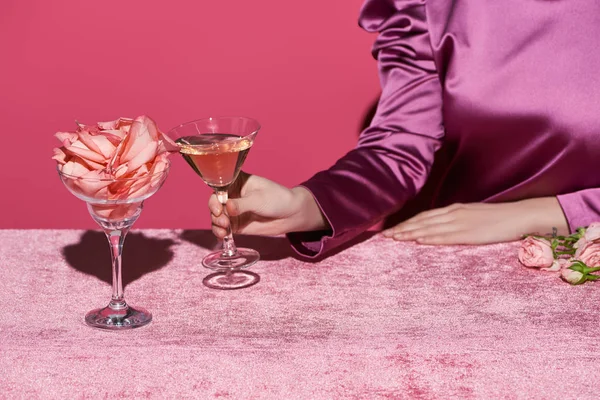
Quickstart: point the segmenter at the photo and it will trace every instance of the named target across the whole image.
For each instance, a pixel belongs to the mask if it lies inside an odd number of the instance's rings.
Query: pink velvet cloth
[[[580,399],[598,397],[600,384],[596,376],[600,361],[600,320],[598,283],[574,287],[560,281],[555,274],[528,269],[517,264],[517,243],[475,247],[429,247],[395,242],[370,233],[362,236],[359,243],[325,259],[311,263],[297,259],[283,238],[238,237],[238,243],[258,248],[265,259],[251,269],[262,277],[258,285],[238,291],[218,291],[205,288],[201,280],[210,272],[200,266],[200,259],[216,244],[208,231],[155,230],[133,231],[125,242],[124,268],[125,296],[130,303],[148,308],[155,316],[150,326],[125,332],[107,332],[86,327],[82,318],[89,309],[106,305],[111,292],[108,246],[101,232],[66,230],[2,230],[0,234],[0,398],[158,398],[302,399],[507,398]]]

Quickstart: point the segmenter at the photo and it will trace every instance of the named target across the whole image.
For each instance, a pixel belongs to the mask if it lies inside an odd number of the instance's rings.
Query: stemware
[[[191,167],[209,187],[213,189],[219,201],[225,206],[229,195],[228,190],[237,177],[260,128],[259,123],[254,119],[243,117],[213,117],[196,120],[182,124],[172,129],[168,134],[180,147],[180,153]],[[202,261],[204,267],[218,271],[207,276],[203,282],[205,286],[216,289],[237,289],[250,286],[258,282],[260,278],[257,274],[241,269],[249,267],[258,261],[260,256],[256,250],[236,247],[231,230],[230,227],[223,241],[222,250],[208,254]]]
[[[169,172],[170,163],[167,161],[166,167],[158,172],[128,179],[110,178],[105,179],[78,177],[67,174],[58,169],[60,179],[72,194],[86,202],[88,210],[92,217],[100,226],[106,235],[109,242],[112,259],[112,296],[107,306],[88,312],[85,317],[85,322],[92,327],[115,330],[129,329],[143,326],[151,322],[152,314],[143,308],[133,307],[125,302],[122,281],[122,267],[121,263],[124,240],[127,234],[140,215],[142,211],[144,201],[157,192],[164,182]]]

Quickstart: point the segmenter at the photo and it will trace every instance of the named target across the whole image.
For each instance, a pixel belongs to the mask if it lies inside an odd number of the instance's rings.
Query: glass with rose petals
[[[129,329],[143,326],[151,322],[153,316],[146,309],[129,306],[124,298],[121,268],[121,259],[124,241],[126,235],[140,215],[142,210],[144,201],[157,192],[164,182],[169,172],[170,164],[167,160],[160,168],[140,176],[127,178],[115,178],[79,177],[67,174],[58,169],[59,177],[69,191],[78,198],[86,202],[88,210],[92,217],[100,226],[108,238],[112,257],[112,298],[106,307],[93,310],[86,314],[85,319],[86,323],[92,327],[115,330]]]
[[[260,128],[259,123],[254,119],[243,117],[213,117],[188,122],[174,128],[167,135],[180,146],[179,152],[190,166],[215,193],[219,201],[225,206],[228,199],[228,190],[237,177]],[[256,284],[260,279],[258,275],[252,272],[241,270],[256,263],[260,257],[259,253],[253,249],[236,247],[230,227],[223,241],[222,250],[208,254],[202,261],[204,267],[217,271],[204,278],[203,282],[208,288],[227,290],[244,288]]]

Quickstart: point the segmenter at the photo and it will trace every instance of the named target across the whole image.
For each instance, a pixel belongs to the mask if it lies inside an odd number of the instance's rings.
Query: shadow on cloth
[[[260,253],[261,260],[270,261],[274,261],[297,256],[289,244],[285,237],[273,237],[236,234],[235,233],[234,238],[236,246],[254,249]],[[210,230],[183,230],[180,235],[181,239],[206,249],[216,251],[221,249],[221,243]]]
[[[171,246],[177,243],[170,239],[160,239],[147,237],[142,233],[133,231],[128,234],[123,244],[122,273],[123,285],[124,287],[146,274],[160,269],[168,264],[174,255]],[[104,232],[91,230],[83,233],[78,243],[66,246],[62,249],[62,253],[67,263],[76,270],[98,277],[102,281],[112,284],[112,269],[109,244]]]
[[[308,259],[297,254],[290,245],[286,237],[276,237],[234,234],[235,246],[251,248],[260,252],[261,260],[268,261],[273,261],[282,260],[291,257],[305,262],[314,263],[339,253],[374,236],[377,232],[371,231],[367,231],[360,234],[356,237],[322,256],[315,259]],[[221,242],[216,239],[211,230],[184,230],[180,235],[181,239],[209,250],[220,250]]]

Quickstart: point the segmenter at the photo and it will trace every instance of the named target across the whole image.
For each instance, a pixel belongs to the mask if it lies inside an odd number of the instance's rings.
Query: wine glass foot
[[[203,280],[203,284],[207,287],[214,289],[225,290],[232,290],[246,288],[254,285],[260,281],[260,277],[258,274],[248,271],[235,270],[230,272],[216,272],[206,276]]]
[[[85,319],[86,324],[92,327],[111,330],[126,330],[144,326],[151,322],[152,318],[152,314],[143,308],[134,308],[125,304],[126,306],[114,309],[109,306],[102,308],[93,310],[86,314]]]
[[[207,268],[219,271],[224,271],[232,269],[238,269],[247,268],[256,263],[261,258],[258,252],[252,249],[244,248],[237,248],[237,251],[231,256],[227,256],[221,251],[211,253],[202,260],[203,266]]]

